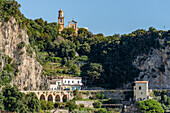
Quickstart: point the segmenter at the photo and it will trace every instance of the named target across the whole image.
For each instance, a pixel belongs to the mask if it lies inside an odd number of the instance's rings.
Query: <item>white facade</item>
[[[54,79],[50,81],[50,89],[53,90],[62,90],[60,89],[62,82],[62,80]]]
[[[81,88],[83,84],[82,85],[82,81],[81,77],[69,77],[69,78],[55,79],[51,80],[50,83],[50,89],[53,90],[77,90],[75,89],[81,90]]]
[[[148,90],[148,81],[137,81],[135,82],[134,93],[134,99],[137,101],[142,100],[146,100],[147,99],[149,95]]]
[[[72,85],[82,85],[82,80],[80,79],[63,79],[63,84],[65,85],[69,85],[67,84]]]

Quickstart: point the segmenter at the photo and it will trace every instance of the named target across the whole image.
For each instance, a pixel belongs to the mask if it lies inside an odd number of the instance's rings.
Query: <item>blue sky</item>
[[[129,33],[137,29],[148,29],[149,27],[153,27],[157,29],[167,30],[170,29],[170,0],[15,0],[18,1],[21,5],[21,11],[27,18],[34,19],[40,18],[40,17],[49,22],[57,22],[58,11],[60,8],[64,11],[65,21],[65,26],[67,26],[69,21],[73,19],[78,22],[78,27],[88,27],[90,31],[91,31],[95,34],[99,33],[103,33],[105,36],[112,35],[116,33],[122,34]]]

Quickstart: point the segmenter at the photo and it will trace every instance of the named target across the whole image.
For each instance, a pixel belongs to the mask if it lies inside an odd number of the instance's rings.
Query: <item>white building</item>
[[[52,79],[50,82],[50,89],[53,90],[75,90],[76,89],[81,90],[83,84],[82,83],[82,78],[80,77],[61,77],[63,78],[56,79]]]
[[[50,89],[53,90],[63,90],[61,88],[62,80],[60,79],[52,79],[54,80],[50,80]]]
[[[149,94],[148,87],[148,81],[135,81],[134,92],[134,100],[137,101],[144,100],[148,99]]]

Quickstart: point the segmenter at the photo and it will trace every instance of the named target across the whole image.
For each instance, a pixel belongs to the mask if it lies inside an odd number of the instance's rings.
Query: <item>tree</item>
[[[64,28],[62,32],[61,31],[62,34],[71,35],[75,33],[75,32],[74,28]]]
[[[5,85],[9,84],[13,77],[14,76],[12,72],[8,71],[11,70],[11,66],[9,66],[8,63],[6,67],[3,67],[7,70],[0,71],[0,88],[2,84],[2,86]]]
[[[59,108],[61,104],[62,103],[58,102],[54,104],[55,109],[56,108]]]
[[[80,28],[79,27],[78,34],[80,34],[86,37],[88,34],[88,30],[84,28]]]
[[[103,37],[105,36],[101,33],[96,34],[97,37]]]
[[[164,111],[164,110],[160,104],[160,103],[155,100],[149,99],[145,101],[139,101],[137,104],[138,109],[142,112],[147,113],[145,112],[149,113],[151,112],[158,113],[163,113]]]
[[[70,67],[70,72],[71,70],[72,74],[76,75],[80,75],[80,71],[79,67],[75,64],[74,65]]]
[[[89,79],[85,82],[88,82],[86,83],[90,85],[94,84],[95,80],[97,83],[97,79],[98,81],[104,71],[101,64],[95,63],[91,63],[84,65],[84,67],[82,67],[83,74],[82,72],[81,75],[83,78],[84,79],[86,80],[86,78]]]
[[[69,41],[62,41],[62,42],[58,44],[56,49],[55,50],[56,56],[59,56],[63,58],[66,57],[72,57],[70,58],[75,57],[76,53],[75,48],[76,50],[76,46],[73,42]]]
[[[79,107],[75,104],[75,102],[74,101],[70,101],[66,104],[68,104],[69,111],[73,111],[75,109]]]
[[[0,110],[3,110],[4,108],[4,103],[3,105],[4,97],[2,92],[0,92]]]
[[[81,100],[82,99],[82,95],[81,94],[78,90],[79,89],[77,89],[73,91],[74,96],[74,100]]]
[[[5,110],[14,112],[14,111],[22,113],[23,111],[23,113],[27,111],[29,111],[28,108],[28,106],[24,103],[26,103],[25,98],[25,94],[21,93],[16,86],[12,87],[9,85],[5,86],[7,87],[3,87],[2,91],[4,98],[3,102],[4,104],[4,108]]]
[[[53,102],[51,101],[49,101],[41,100],[41,109],[44,110],[52,110],[54,106]]]
[[[85,55],[89,54],[91,49],[91,48],[89,44],[85,42],[85,43],[80,46],[79,53]]]
[[[47,110],[52,110],[54,106],[53,102],[52,101],[48,101],[47,104]]]
[[[41,102],[41,109],[43,110],[47,110],[47,106],[46,101],[42,99]]]
[[[31,112],[39,112],[40,110],[40,102],[37,97],[36,94],[31,92],[32,93],[30,93],[26,95],[26,99],[28,107]]]

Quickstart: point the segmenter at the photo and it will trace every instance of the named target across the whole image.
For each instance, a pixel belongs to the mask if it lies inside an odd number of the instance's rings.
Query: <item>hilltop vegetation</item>
[[[94,86],[100,86],[106,88],[114,88],[123,87],[127,83],[133,81],[135,77],[138,77],[140,70],[135,67],[132,63],[138,55],[146,54],[153,48],[163,48],[169,43],[165,42],[164,46],[159,44],[159,39],[166,39],[169,35],[169,31],[159,31],[151,27],[148,31],[146,30],[140,29],[128,34],[121,35],[117,34],[110,36],[105,37],[102,33],[95,35],[83,28],[79,29],[77,36],[73,35],[74,34],[74,30],[70,28],[65,28],[60,35],[58,29],[57,23],[49,23],[41,18],[39,19],[33,20],[25,18],[23,14],[19,11],[20,5],[16,1],[12,0],[0,0],[0,6],[1,10],[0,12],[1,16],[0,18],[2,22],[9,22],[11,17],[14,17],[21,28],[26,30],[29,36],[30,46],[34,49],[27,48],[27,54],[32,56],[34,50],[36,54],[37,61],[39,61],[43,67],[45,72],[44,75],[48,75],[49,78],[66,75],[69,76],[82,76],[84,81],[87,81],[85,85]]]

